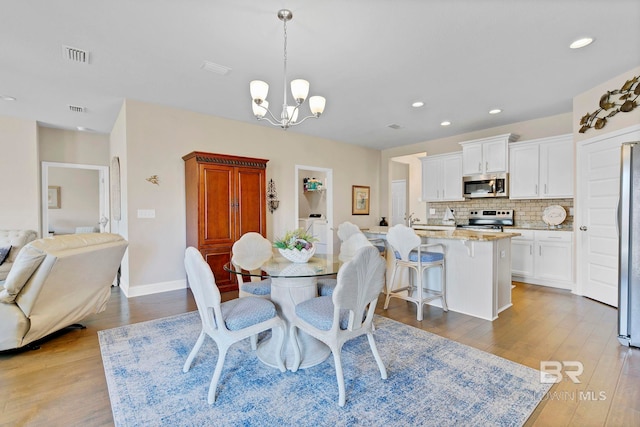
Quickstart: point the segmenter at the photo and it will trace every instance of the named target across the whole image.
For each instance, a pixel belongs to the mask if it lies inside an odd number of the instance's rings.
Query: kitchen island
[[[500,312],[511,307],[511,238],[519,235],[519,233],[502,232],[488,232],[458,229],[451,227],[441,230],[415,230],[424,243],[441,243],[445,246],[446,272],[446,297],[449,310],[491,321],[495,320]],[[368,238],[386,238],[388,227],[373,227],[363,231]],[[431,285],[439,281],[439,274],[436,269],[428,269],[424,278]],[[387,250],[387,286],[393,285],[389,282],[393,264],[393,250]],[[440,301],[436,300],[428,303],[435,306],[441,306]],[[397,283],[408,280],[405,276],[396,280]]]

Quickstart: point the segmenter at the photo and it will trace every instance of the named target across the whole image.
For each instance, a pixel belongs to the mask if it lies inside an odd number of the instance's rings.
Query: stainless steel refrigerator
[[[640,347],[640,142],[622,143],[621,153],[620,197],[618,208],[619,256],[619,279],[618,322],[619,340],[622,345]]]

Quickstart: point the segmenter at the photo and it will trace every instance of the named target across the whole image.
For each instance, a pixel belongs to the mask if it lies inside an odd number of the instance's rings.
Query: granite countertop
[[[444,239],[461,240],[486,241],[492,241],[519,236],[521,233],[513,232],[486,232],[473,230],[457,229],[453,227],[449,230],[415,230],[418,235],[423,237]],[[389,227],[383,227],[377,226],[361,230],[365,233],[380,234],[386,234]]]

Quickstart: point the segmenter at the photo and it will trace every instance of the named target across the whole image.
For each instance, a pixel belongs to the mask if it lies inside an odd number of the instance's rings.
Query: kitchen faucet
[[[407,226],[411,227],[414,223],[419,222],[420,220],[419,218],[415,218],[412,216],[416,214],[412,212],[412,213],[407,216],[404,218],[407,224]]]

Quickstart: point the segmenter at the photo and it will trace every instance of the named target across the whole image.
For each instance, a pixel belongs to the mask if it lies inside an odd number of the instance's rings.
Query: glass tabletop
[[[303,277],[319,277],[332,275],[337,273],[341,263],[338,258],[331,255],[316,254],[306,263],[294,263],[286,259],[279,255],[275,255],[260,267],[263,272],[249,272],[245,270],[239,271],[231,262],[224,264],[224,270],[235,274],[239,273],[245,275],[263,277],[288,278]]]

